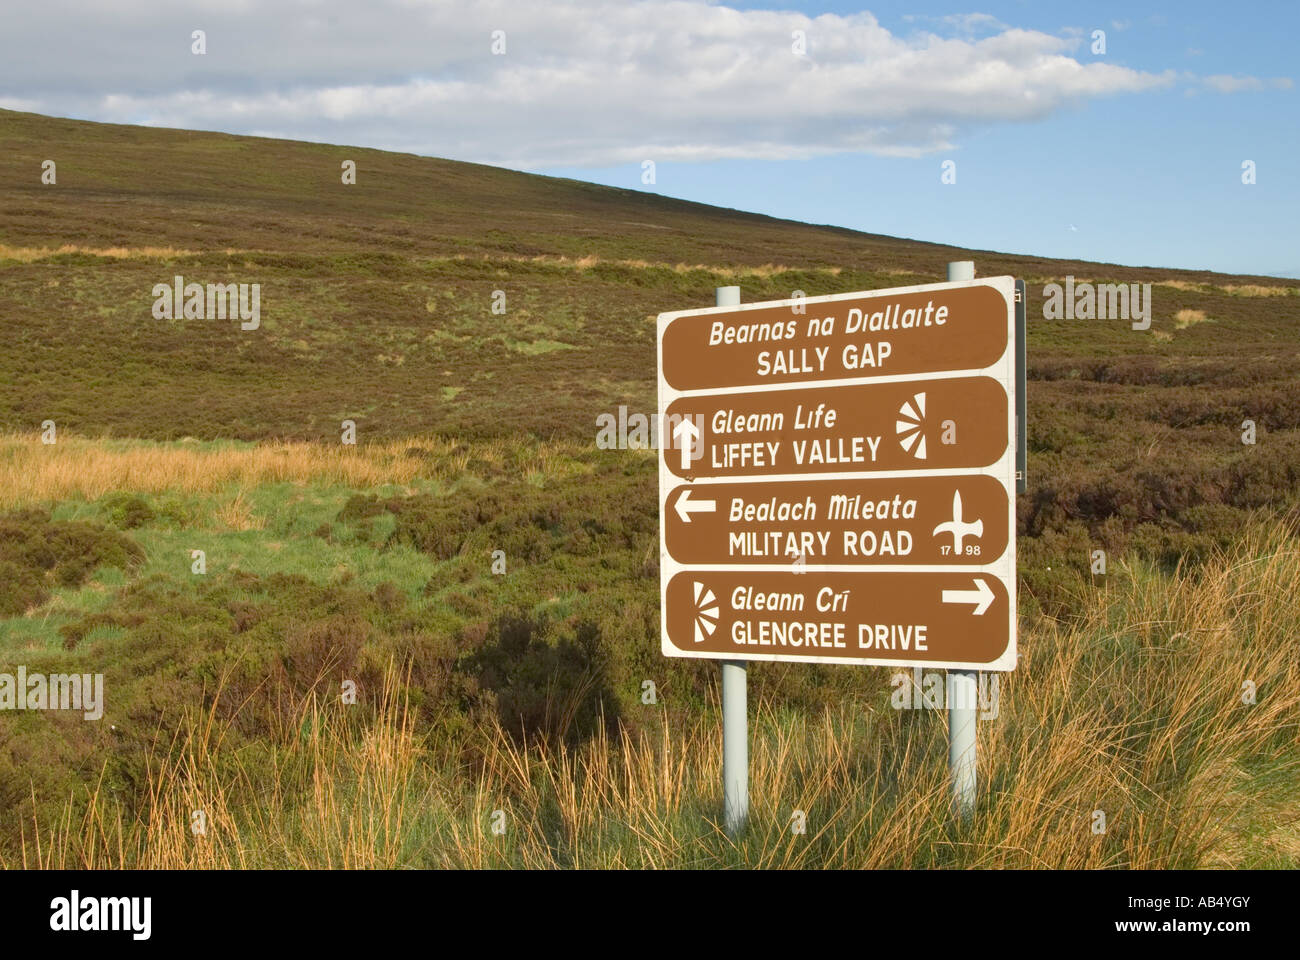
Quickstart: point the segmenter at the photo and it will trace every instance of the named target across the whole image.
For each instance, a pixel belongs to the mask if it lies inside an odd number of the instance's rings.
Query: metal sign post
[[[734,835],[742,830],[748,818],[749,797],[747,711],[747,664],[743,661],[724,661],[720,664],[721,676],[721,699],[723,719],[723,760],[724,820],[727,833]],[[737,306],[740,302],[740,286],[715,287],[716,307]]]
[[[951,669],[948,673],[946,694],[949,726],[949,766],[955,814],[960,822],[973,817],[976,799],[977,782],[976,747],[978,672]],[[947,263],[947,278],[949,282],[975,279],[974,261],[957,261]]]
[[[1024,279],[1017,279],[1015,283],[1016,391],[1016,416],[1017,450],[1016,468],[1017,494],[1027,493],[1027,312],[1027,291]]]

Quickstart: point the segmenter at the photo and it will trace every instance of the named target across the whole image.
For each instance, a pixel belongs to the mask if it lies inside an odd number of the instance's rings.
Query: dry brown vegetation
[[[35,435],[0,435],[0,510],[46,502],[79,499],[92,501],[119,490],[140,493],[213,493],[235,487],[247,490],[268,483],[335,483],[357,488],[452,479],[463,473],[470,449],[455,438],[429,437],[355,445],[292,442],[249,444],[183,442],[172,444],[98,440],[61,434],[55,444],[41,444]],[[518,451],[525,452],[520,468],[552,478],[564,477],[570,457],[584,448],[576,443],[555,444],[527,449],[511,437],[476,445],[473,456],[488,463],[502,463]]]
[[[197,251],[180,249],[169,247],[90,247],[72,244],[63,244],[56,248],[50,247],[16,247],[0,244],[0,260],[13,260],[25,263],[36,262],[60,255],[79,254],[116,259],[136,258],[141,259],[169,259],[178,257],[195,255]]]
[[[752,824],[744,839],[729,840],[715,821],[721,756],[715,708],[685,720],[679,712],[643,733],[599,731],[580,746],[518,740],[494,723],[460,736],[422,734],[392,669],[370,722],[352,723],[346,706],[315,692],[302,700],[274,735],[273,775],[252,774],[223,748],[223,725],[215,712],[193,717],[178,741],[154,743],[144,808],[129,820],[102,789],[93,789],[84,812],[68,807],[58,822],[27,824],[21,863],[49,867],[558,867],[915,867],[936,866],[1060,868],[1300,865],[1299,816],[1289,802],[1300,743],[1300,630],[1292,606],[1300,587],[1300,552],[1290,530],[1255,531],[1238,549],[1198,574],[1163,578],[1125,569],[1092,596],[1087,618],[1068,626],[1037,625],[1022,638],[1023,660],[1017,673],[1003,677],[998,719],[983,721],[980,742],[981,807],[971,828],[954,833],[949,823],[942,711],[891,711],[885,698],[844,704],[815,715],[789,712],[770,700],[756,704],[751,752]],[[806,835],[789,829],[795,810],[807,813]],[[205,811],[206,834],[191,831],[194,810]],[[504,811],[505,835],[490,831],[495,810]]]
[[[1174,319],[1176,329],[1182,330],[1194,324],[1206,322],[1210,319],[1203,310],[1196,310],[1184,309],[1178,311]]]

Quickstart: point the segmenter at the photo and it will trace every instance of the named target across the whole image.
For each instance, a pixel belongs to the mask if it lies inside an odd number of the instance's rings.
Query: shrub
[[[44,510],[21,510],[0,515],[0,614],[12,617],[48,600],[49,588],[56,586],[71,587],[84,583],[98,567],[108,565],[125,569],[136,565],[144,559],[143,551],[125,535],[104,527],[80,521],[56,522]]]

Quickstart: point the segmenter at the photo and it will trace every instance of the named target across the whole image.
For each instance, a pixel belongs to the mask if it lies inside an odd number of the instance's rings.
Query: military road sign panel
[[[969,565],[999,558],[1007,548],[1008,497],[996,479],[985,475],[968,476],[679,484],[669,493],[665,518],[665,544],[672,559],[683,564],[790,564],[798,557],[805,564],[892,566],[929,565]]]
[[[1016,327],[1014,279],[995,278],[661,314],[658,318],[662,652],[669,656],[1010,670],[1015,666]]]

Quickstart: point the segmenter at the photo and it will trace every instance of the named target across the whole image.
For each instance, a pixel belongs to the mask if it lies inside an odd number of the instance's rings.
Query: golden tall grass
[[[252,444],[153,443],[133,440],[111,441],[58,434],[57,443],[45,445],[35,433],[0,435],[0,509],[75,498],[94,500],[115,490],[137,493],[210,493],[234,487],[248,489],[267,483],[337,483],[359,488],[453,478],[465,469],[469,453],[447,456],[461,445],[454,437],[413,438],[363,445],[292,442],[267,442]],[[505,438],[474,444],[475,456],[490,461],[514,464],[522,475],[564,476],[581,467],[569,459],[582,448],[575,442],[539,443]],[[241,502],[230,505],[232,519],[243,515]]]
[[[786,265],[770,263],[750,266],[733,266],[717,264],[653,261],[640,258],[608,258],[589,254],[579,257],[559,255],[517,255],[492,253],[477,255],[460,254],[445,258],[433,258],[437,261],[447,262],[471,260],[526,262],[544,264],[575,270],[588,270],[599,265],[605,265],[638,269],[668,269],[680,274],[701,271],[728,278],[751,276],[767,278],[789,272],[795,268]],[[824,267],[799,267],[800,271],[836,276],[842,273],[842,266]],[[905,273],[908,271],[883,271],[887,273]]]
[[[1300,287],[1282,285],[1274,286],[1255,284],[1231,284],[1217,285],[1206,282],[1194,282],[1171,278],[1152,281],[1158,286],[1201,294],[1225,293],[1232,296],[1257,297],[1295,296],[1300,294]],[[1064,283],[1065,277],[1051,277],[1038,276],[1025,278],[1029,285],[1044,285],[1050,282]],[[1075,276],[1075,284],[1099,282],[1093,278],[1084,278]]]
[[[1284,286],[1269,286],[1254,284],[1235,285],[1227,284],[1221,288],[1227,293],[1240,296],[1257,297],[1291,296],[1300,295],[1300,288]]]
[[[1252,284],[1229,284],[1217,285],[1209,283],[1196,283],[1172,279],[1157,281],[1158,285],[1180,290],[1201,293],[1215,293],[1220,292],[1235,296],[1254,297],[1268,297],[1300,295],[1300,288],[1292,286],[1283,286]]]
[[[65,244],[58,247],[16,247],[0,243],[0,260],[15,260],[21,262],[33,262],[64,254],[85,254],[116,259],[166,259],[195,255],[197,251],[168,247],[114,247],[100,248],[69,244]]]
[[[580,271],[603,264],[638,269],[669,269],[679,274],[700,271],[731,278],[753,276],[767,278],[797,269],[786,265],[771,263],[749,266],[659,261],[652,261],[639,258],[612,258],[587,255],[576,257],[561,255],[518,255],[493,253],[477,255],[460,254],[433,258],[418,256],[413,259],[446,262],[481,260],[495,262],[523,262],[542,263]],[[195,256],[209,252],[170,247],[90,247],[82,245],[66,244],[56,247],[22,247],[0,244],[0,259],[28,263],[66,254],[85,254],[116,259],[171,259]],[[842,272],[841,266],[825,267],[799,267],[801,271],[837,276]],[[225,248],[219,251],[229,256],[265,252],[251,249]],[[886,273],[909,273],[905,271],[887,270]]]
[[[361,730],[323,708],[315,697],[306,698],[278,734],[277,777],[257,778],[222,754],[224,732],[215,722],[215,711],[191,719],[184,736],[165,744],[155,741],[142,806],[145,816],[133,820],[107,798],[101,782],[95,785],[77,825],[69,803],[62,821],[43,833],[34,825],[23,851],[22,867],[43,868],[76,864],[80,869],[118,869],[168,863],[187,868],[311,867],[374,868],[397,866],[407,824],[404,789],[416,757],[410,720],[390,673],[374,723]]]
[[[1196,324],[1211,321],[1212,318],[1207,317],[1205,312],[1201,310],[1182,309],[1177,312],[1174,319],[1176,329],[1181,330]]]
[[[515,742],[492,722],[457,735],[417,730],[392,672],[372,721],[357,723],[340,703],[308,698],[274,739],[270,779],[255,778],[225,752],[211,716],[195,718],[181,741],[157,745],[138,820],[128,819],[97,789],[82,808],[71,801],[58,822],[24,825],[24,851],[5,865],[53,867],[697,867],[888,867],[1161,868],[1260,864],[1300,866],[1300,817],[1293,802],[1300,749],[1300,623],[1293,606],[1300,589],[1300,550],[1291,527],[1250,534],[1236,550],[1198,572],[1165,576],[1123,566],[1089,598],[1091,613],[1075,624],[1036,627],[1022,635],[1020,669],[1002,682],[998,716],[979,722],[979,807],[974,822],[959,830],[949,816],[943,711],[893,711],[883,697],[806,717],[761,700],[751,714],[751,826],[735,841],[718,827],[721,750],[716,711],[697,715],[665,714],[657,730],[598,734],[580,747]],[[191,827],[195,810],[205,810],[206,833],[197,837]],[[807,818],[805,833],[792,830],[799,811]]]

